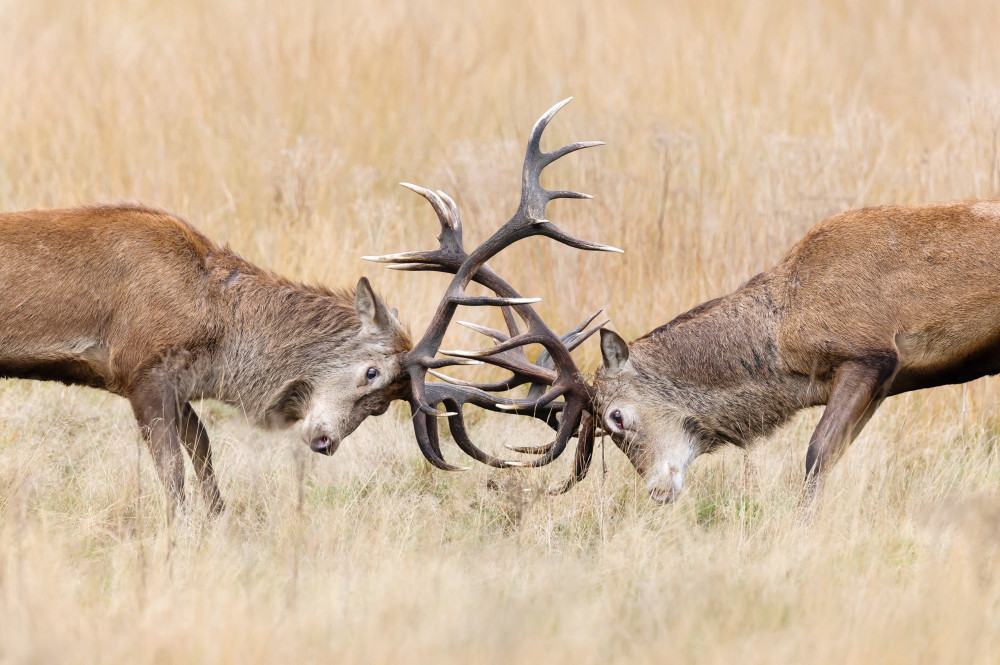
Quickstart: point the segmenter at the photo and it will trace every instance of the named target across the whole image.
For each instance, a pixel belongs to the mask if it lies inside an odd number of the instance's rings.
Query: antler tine
[[[499,342],[505,342],[512,338],[503,332],[466,321],[456,321],[457,324],[472,330]]]
[[[546,444],[533,446],[518,446],[505,444],[505,447],[515,452],[526,454],[540,455],[549,451],[552,448],[554,441]]]
[[[546,444],[535,446],[521,446],[505,445],[505,447],[513,451],[528,454],[540,455],[551,449],[555,442],[551,442]],[[586,474],[590,461],[589,457],[590,453],[585,450],[578,449],[577,456],[577,468],[582,467],[582,473],[576,480],[581,480]],[[592,429],[594,436],[600,435],[603,436],[605,432],[602,428],[598,427],[595,419]],[[581,419],[580,432],[585,432],[586,430]],[[594,417],[588,410],[583,417]],[[585,459],[581,460],[580,455],[583,455]],[[561,493],[559,492],[553,492],[550,489],[550,493]]]
[[[624,250],[611,246],[579,239],[569,234],[550,223],[537,225],[538,233],[548,237],[568,246],[587,251],[600,251],[618,253],[624,253]]]
[[[567,347],[571,351],[595,332],[608,323],[610,320],[606,320],[586,333],[582,339],[575,337],[587,326],[603,312],[603,309],[599,309],[574,328],[563,335],[560,339]],[[549,353],[543,349],[535,363],[547,367],[551,365]]]
[[[543,154],[540,148],[540,142],[541,136],[554,115],[574,98],[571,96],[558,102],[548,109],[534,124],[529,134],[528,145],[528,151],[540,154]]]
[[[598,331],[610,322],[610,319],[604,319],[603,321],[585,331],[574,336],[567,344],[567,348],[572,351]]]
[[[425,375],[416,366],[409,370],[410,380],[411,397],[410,399],[411,411],[418,411],[426,415],[437,417],[446,417],[451,414],[436,409],[429,405],[426,395]],[[434,465],[434,460],[428,456],[421,441],[421,433],[418,427],[419,423],[419,419],[414,416],[414,423],[415,431],[421,450]]]
[[[426,362],[425,369],[437,369],[454,366],[478,365],[483,364],[483,361],[472,359],[440,358],[434,358]]]
[[[574,328],[566,333],[562,338],[564,342],[573,336],[579,333],[593,321],[603,312],[603,308],[596,311],[579,324]]]
[[[521,400],[512,400],[507,403],[497,403],[495,407],[499,410],[514,413],[530,414],[536,412],[541,408],[545,407],[568,392],[570,388],[563,386],[558,386],[552,388],[544,393],[541,397]]]
[[[487,392],[502,392],[510,390],[518,385],[521,385],[524,381],[518,383],[514,377],[506,380],[490,383],[481,383],[466,381],[437,372],[429,369],[428,373],[441,380],[452,385],[474,388]]]
[[[419,406],[411,402],[412,419],[418,446],[425,457],[432,465],[442,470],[455,471],[468,470],[469,467],[460,467],[449,464],[444,460],[440,450],[436,420],[422,412]]]
[[[451,356],[466,358],[484,358],[527,345],[535,343],[541,343],[546,340],[540,336],[529,333],[525,333],[487,348],[474,351],[440,350],[440,353]]]
[[[431,252],[423,251],[414,251],[410,252],[406,252],[382,255],[368,256],[361,256],[362,260],[373,262],[398,264],[408,262],[414,262],[424,260],[430,260]]]
[[[480,462],[496,468],[524,467],[524,462],[510,460],[503,460],[488,453],[477,447],[471,440],[465,426],[464,418],[460,404],[453,400],[446,400],[446,407],[455,411],[456,415],[449,417],[449,428],[456,443],[462,451],[474,459]]]
[[[450,219],[452,222],[452,228],[461,234],[461,222],[460,213],[457,205],[453,199],[448,194],[441,190],[437,190],[437,193],[448,206],[450,213]]]
[[[502,312],[504,319],[511,337],[517,336],[520,332],[513,310],[509,307],[502,307]]]
[[[592,414],[588,411],[581,417],[579,436],[574,462],[573,474],[562,483],[546,490],[549,495],[558,495],[566,492],[585,478],[589,470],[593,455],[596,430]]]
[[[443,226],[445,226],[452,231],[461,233],[461,224],[457,207],[451,199],[440,190],[436,192],[420,186],[405,182],[401,182],[400,185],[422,196],[431,204]]]
[[[536,467],[547,465],[559,457],[565,449],[581,421],[582,415],[586,413],[584,405],[574,396],[570,396],[565,402],[555,440],[550,448],[544,453],[534,459],[525,462],[523,466]]]
[[[586,148],[603,146],[606,143],[602,141],[583,141],[581,142],[576,142],[561,147],[547,153],[544,153],[549,164],[573,152]],[[585,194],[580,197],[587,198],[593,198]]]
[[[463,244],[461,220],[457,205],[447,194],[439,190],[437,192],[409,183],[402,182],[402,186],[418,194],[430,203],[436,214],[441,226],[441,231],[438,237],[440,247],[436,250],[407,252],[377,256],[362,256],[362,260],[394,264],[389,266],[390,269],[413,271],[434,271],[455,272],[467,257]]]
[[[450,298],[451,302],[455,305],[472,306],[500,306],[523,305],[533,304],[541,301],[541,298],[507,297],[473,296],[467,296],[457,295]]]

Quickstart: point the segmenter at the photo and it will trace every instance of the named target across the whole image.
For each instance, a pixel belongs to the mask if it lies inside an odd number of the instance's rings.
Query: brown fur
[[[188,450],[210,506],[222,508],[212,469],[208,439],[188,400],[214,397],[243,409],[260,425],[284,425],[304,417],[312,395],[367,356],[395,358],[411,347],[409,336],[396,322],[378,334],[368,334],[355,311],[355,293],[299,284],[267,272],[212,242],[184,221],[153,208],[129,204],[57,210],[36,210],[0,214],[0,378],[42,379],[100,388],[129,399],[153,453],[161,477],[175,500],[183,497],[183,462],[180,445]],[[385,409],[390,399],[405,394],[405,379],[392,374],[380,390],[367,393],[353,405],[362,416]]]
[[[609,363],[598,375],[598,389],[604,422],[618,408],[636,409],[643,399],[653,405],[645,412],[672,413],[668,421],[684,423],[680,434],[691,439],[695,456],[725,442],[743,446],[770,433],[803,406],[828,405],[812,438],[807,459],[807,478],[818,477],[855,437],[885,397],[912,390],[968,381],[1000,370],[1000,201],[968,201],[922,206],[890,206],[849,211],[818,223],[783,259],[730,294],[700,306],[628,345],[624,366]],[[641,473],[656,466],[658,441],[655,425],[616,436]],[[680,451],[660,466],[680,472],[685,452]],[[608,335],[605,355],[614,354],[615,339]]]

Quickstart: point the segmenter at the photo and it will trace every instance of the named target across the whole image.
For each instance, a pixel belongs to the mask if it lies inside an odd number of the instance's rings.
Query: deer
[[[284,429],[300,421],[302,438],[314,452],[331,456],[367,416],[384,414],[394,400],[410,403],[418,447],[432,466],[447,470],[465,469],[442,459],[436,418],[447,417],[457,444],[477,461],[496,467],[541,466],[555,460],[579,430],[594,395],[569,353],[607,322],[586,329],[600,311],[564,336],[556,336],[530,306],[538,299],[523,298],[484,264],[489,258],[519,239],[539,234],[580,249],[621,252],[613,247],[578,240],[544,220],[545,205],[554,198],[590,198],[577,192],[544,190],[539,183],[540,170],[566,154],[603,143],[582,141],[545,154],[538,146],[543,129],[568,99],[551,108],[534,126],[525,163],[521,206],[511,221],[472,254],[465,253],[457,205],[445,194],[406,184],[431,202],[442,224],[441,249],[380,258],[403,270],[442,270],[456,275],[425,334],[415,345],[395,308],[390,309],[362,276],[353,292],[297,283],[254,265],[229,248],[215,244],[184,219],[153,207],[131,203],[0,213],[0,379],[48,380],[103,390],[127,398],[166,495],[168,524],[185,504],[184,455],[189,456],[210,514],[222,513],[225,505],[217,486],[208,434],[190,402],[210,398],[241,409],[252,423],[266,429]],[[475,386],[426,381],[427,374],[448,378],[436,369],[482,363],[476,358],[435,357],[457,306],[501,306],[510,329],[515,328],[514,311],[530,325],[488,361],[515,372],[506,389],[530,385],[527,399],[505,399]],[[469,441],[460,407],[468,403],[540,418],[559,431],[555,445],[528,462],[496,458]],[[468,296],[463,291],[473,279],[498,293],[495,297]],[[547,350],[529,362],[521,346],[537,342]],[[443,402],[456,410],[444,413],[431,406]]]
[[[670,502],[682,491],[687,469],[695,458],[729,443],[744,448],[770,435],[803,408],[826,406],[809,442],[805,463],[805,494],[810,503],[817,497],[826,475],[888,397],[912,391],[965,382],[1000,372],[1000,267],[997,256],[1000,233],[1000,200],[972,200],[911,206],[892,205],[851,210],[819,222],[772,267],[751,278],[728,295],[705,302],[629,344],[612,330],[601,332],[602,363],[595,380],[601,423],[643,478],[654,501]]]
[[[562,337],[556,336],[531,308],[536,299],[524,298],[486,266],[486,261],[506,246],[531,235],[544,235],[579,249],[621,252],[615,248],[577,240],[547,220],[544,206],[554,198],[590,198],[582,193],[543,190],[538,182],[541,169],[565,154],[600,142],[576,143],[545,154],[539,147],[541,132],[566,99],[540,118],[530,136],[523,168],[521,203],[515,215],[477,250],[464,252],[458,206],[443,192],[407,185],[430,202],[442,227],[439,250],[365,257],[399,270],[448,272],[455,276],[426,335],[407,358],[415,433],[424,454],[439,468],[456,470],[441,458],[436,422],[446,417],[457,446],[476,460],[497,467],[548,465],[564,451],[570,438],[578,439],[571,477],[546,491],[555,494],[567,491],[587,475],[597,434],[607,434],[629,459],[655,503],[670,503],[682,493],[688,467],[699,456],[730,445],[745,449],[769,436],[803,408],[826,406],[807,448],[804,485],[807,497],[816,497],[827,474],[886,398],[910,391],[965,382],[1000,372],[1000,200],[972,200],[916,206],[886,206],[850,210],[818,223],[781,260],[728,294],[699,305],[629,344],[603,322],[585,330],[599,312]],[[494,340],[494,345],[474,351],[440,351],[447,357],[485,362],[510,372],[510,377],[491,383],[464,381],[430,369],[445,358],[434,358],[457,305],[502,306],[507,332],[460,322]],[[507,446],[535,457],[527,461],[497,459],[472,444],[462,414],[464,405],[537,418],[556,430],[556,440],[543,446]],[[569,353],[599,329],[602,361],[590,384]],[[463,295],[472,280],[495,292],[493,298]],[[526,344],[542,344],[545,350],[531,363],[522,350]],[[528,394],[520,399],[504,395],[526,385]],[[428,371],[441,382],[424,383]],[[520,333],[517,317],[529,325]]]
[[[413,347],[409,331],[363,277],[352,291],[297,283],[251,264],[229,248],[214,243],[181,218],[142,204],[118,204],[0,213],[0,378],[45,380],[100,389],[128,399],[168,499],[168,522],[184,502],[184,452],[190,459],[210,514],[224,510],[213,467],[209,436],[190,402],[208,397],[242,409],[253,424],[278,430],[302,421],[302,437],[313,451],[330,456],[367,416],[384,413],[392,401],[408,394],[408,380],[400,360]]]

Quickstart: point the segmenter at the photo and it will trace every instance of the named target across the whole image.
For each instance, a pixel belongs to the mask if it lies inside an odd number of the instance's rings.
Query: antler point
[[[429,374],[448,383],[455,385],[462,385],[462,382],[449,376],[434,370],[428,370]]]

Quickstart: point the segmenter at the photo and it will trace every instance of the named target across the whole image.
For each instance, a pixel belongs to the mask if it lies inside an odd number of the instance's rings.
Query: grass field
[[[448,191],[462,207],[468,245],[484,238],[515,209],[524,139],[535,118],[555,101],[576,95],[551,125],[549,142],[602,138],[609,145],[561,160],[546,181],[594,193],[595,201],[553,203],[549,217],[578,236],[626,248],[626,255],[587,255],[540,240],[525,242],[492,262],[560,328],[602,306],[629,340],[739,283],[776,260],[813,222],[850,207],[1000,195],[1000,5],[994,2],[748,1],[381,2],[221,0],[215,2],[0,0],[0,210],[134,199],[170,209],[261,265],[304,280],[349,287],[364,273],[419,333],[447,283],[443,276],[395,274],[357,260],[360,255],[432,247],[437,225],[426,203],[396,185],[401,179]],[[102,393],[41,383],[0,382],[0,663],[566,662],[571,663],[1000,663],[1000,384],[990,379],[890,399],[832,474],[820,515],[808,523],[798,507],[806,443],[820,412],[807,412],[746,456],[733,448],[694,463],[682,501],[658,509],[611,442],[585,483],[559,499],[540,496],[538,490],[568,471],[568,459],[541,471],[444,474],[424,464],[402,410],[368,421],[331,459],[311,454],[293,433],[264,433],[249,427],[240,413],[213,403],[198,405],[211,434],[228,514],[210,523],[193,513],[167,530],[161,492],[125,401]],[[545,431],[512,417],[476,418],[476,439],[498,451],[502,442],[539,442]],[[600,357],[591,342],[577,357],[590,370]],[[456,331],[454,345],[481,343]]]

